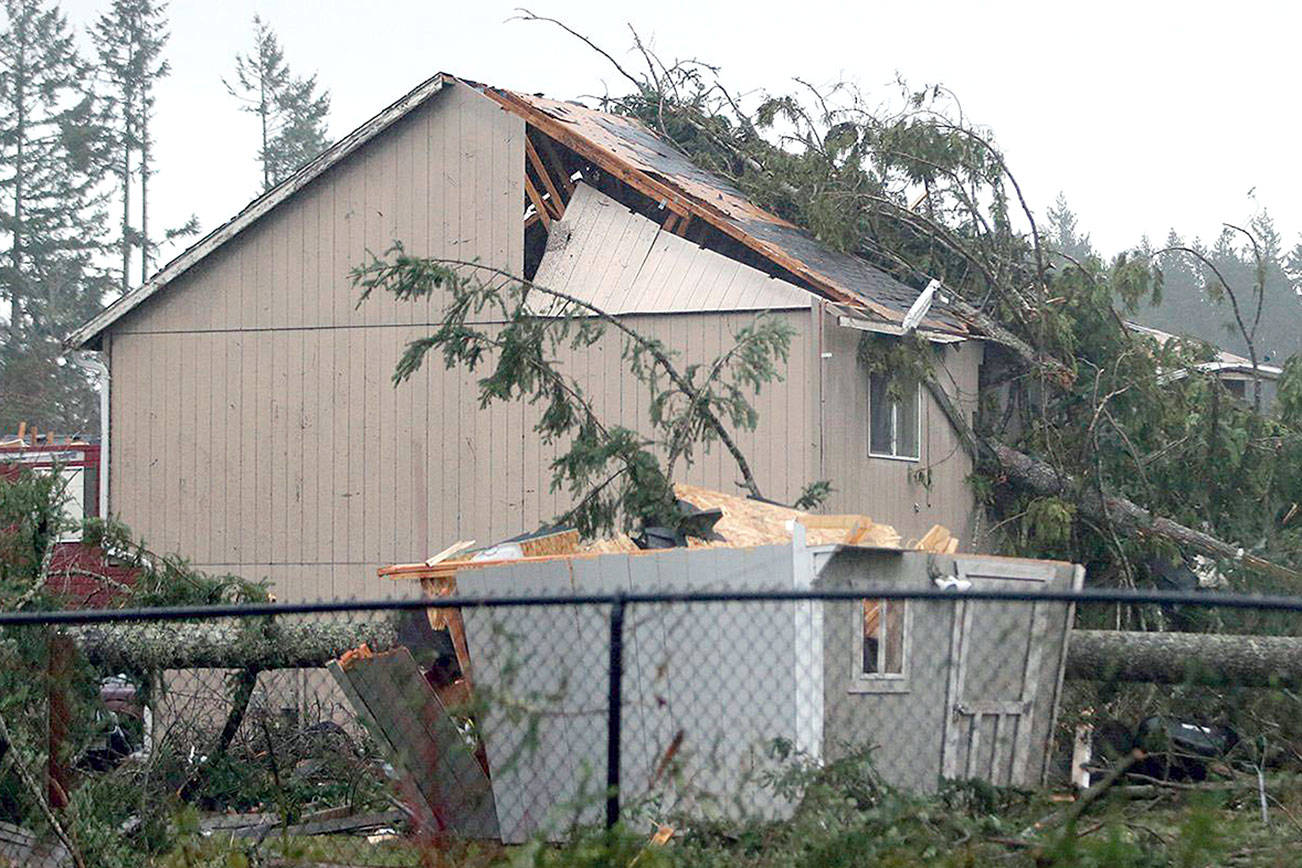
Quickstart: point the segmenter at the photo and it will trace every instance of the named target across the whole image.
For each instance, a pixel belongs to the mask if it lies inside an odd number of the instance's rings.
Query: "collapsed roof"
[[[732,244],[727,254],[839,305],[841,312],[884,324],[886,330],[896,329],[920,293],[859,257],[829,249],[800,228],[756,206],[725,181],[693,164],[682,152],[637,121],[575,104],[488,86],[442,72],[423,83],[327,149],[285,181],[255,199],[238,214],[172,260],[143,285],[122,296],[68,337],[69,346],[98,348],[103,331],[243,230],[447,87],[460,84],[474,89],[525,120],[528,134],[526,180],[535,220],[546,225],[562,215],[566,199],[576,189],[570,167],[577,163],[591,165],[667,213],[663,228],[685,237],[691,228],[715,233]],[[922,323],[923,330],[950,335],[966,335],[967,325],[937,304]]]

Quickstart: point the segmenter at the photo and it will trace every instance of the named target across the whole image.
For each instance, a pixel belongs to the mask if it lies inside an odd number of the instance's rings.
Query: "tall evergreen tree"
[[[1095,255],[1089,234],[1080,232],[1077,216],[1071,209],[1064,195],[1061,191],[1047,213],[1048,219],[1047,238],[1058,253],[1067,255],[1079,262]]]
[[[255,115],[260,121],[261,138],[258,159],[262,166],[264,189],[270,189],[312,159],[329,145],[326,127],[330,99],[328,91],[319,90],[315,75],[304,78],[294,75],[285,62],[283,50],[273,30],[256,14],[253,21],[255,41],[254,49],[249,55],[236,55],[235,83],[223,80],[230,94],[240,101],[242,110]]]
[[[91,30],[98,56],[100,76],[105,86],[100,101],[113,154],[109,169],[114,178],[122,204],[118,246],[121,264],[117,287],[122,294],[129,288],[131,264],[135,251],[139,250],[141,283],[147,280],[160,242],[151,236],[149,226],[149,181],[155,170],[151,167],[152,143],[151,123],[154,115],[156,82],[170,74],[170,66],[162,53],[170,34],[166,28],[167,4],[144,0],[114,0],[112,5]],[[194,233],[198,225],[193,216],[183,226],[163,232],[164,241]],[[133,186],[139,189],[139,227],[133,226]]]
[[[7,304],[7,339],[0,351],[0,431],[26,419],[51,427],[85,430],[93,425],[95,413],[93,394],[81,372],[61,358],[61,340],[68,332],[98,310],[106,287],[105,276],[95,265],[94,256],[101,248],[102,200],[96,190],[102,179],[102,137],[86,82],[88,77],[65,17],[48,0],[3,0],[3,29],[0,33],[0,299]]]

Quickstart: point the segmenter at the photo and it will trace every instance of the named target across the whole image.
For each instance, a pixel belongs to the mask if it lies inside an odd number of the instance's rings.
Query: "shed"
[[[925,552],[867,545],[809,544],[800,520],[791,523],[788,543],[532,557],[461,570],[455,580],[461,595],[524,595],[863,588],[865,597],[848,600],[630,604],[625,621],[620,781],[624,803],[659,817],[676,809],[723,818],[779,818],[793,810],[792,798],[767,784],[768,776],[793,762],[821,763],[867,747],[886,782],[919,791],[933,790],[943,778],[980,778],[998,784],[1038,786],[1047,768],[1072,608],[1067,603],[873,599],[872,590],[963,587],[1040,591],[1079,587],[1084,570],[1066,563]],[[540,832],[558,833],[576,819],[596,822],[607,751],[606,697],[610,630],[605,607],[543,606],[461,610],[475,689],[489,700],[481,725],[502,840],[516,843]]]

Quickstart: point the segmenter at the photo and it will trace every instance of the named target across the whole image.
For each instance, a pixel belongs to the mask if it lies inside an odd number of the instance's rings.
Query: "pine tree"
[[[155,171],[150,165],[156,82],[170,74],[170,65],[161,54],[169,37],[166,27],[167,4],[144,0],[114,0],[110,10],[100,18],[91,31],[98,55],[101,79],[106,87],[100,102],[113,155],[109,171],[115,179],[121,202],[121,221],[118,243],[121,265],[117,287],[122,294],[129,288],[131,263],[135,250],[140,250],[140,282],[147,280],[159,242],[149,234],[149,180]],[[198,224],[193,216],[183,226],[165,231],[164,240],[195,233]],[[139,229],[132,225],[133,185],[139,188]]]
[[[255,45],[252,54],[236,56],[235,84],[222,80],[228,90],[241,104],[241,110],[256,115],[260,122],[261,138],[258,159],[262,166],[264,189],[269,189],[287,178],[329,145],[326,127],[329,105],[329,91],[319,91],[315,74],[306,78],[296,77],[285,63],[283,51],[275,34],[256,14],[254,20]]]
[[[25,418],[48,427],[85,430],[94,425],[95,401],[84,375],[61,358],[62,337],[98,310],[107,285],[93,258],[101,248],[102,201],[96,189],[102,179],[103,139],[87,84],[88,75],[64,16],[47,0],[3,0],[3,30],[0,34],[0,301],[7,303],[7,339],[0,351],[0,431]]]

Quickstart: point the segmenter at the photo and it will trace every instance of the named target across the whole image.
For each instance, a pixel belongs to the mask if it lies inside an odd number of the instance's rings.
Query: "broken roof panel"
[[[472,87],[607,172],[682,215],[693,215],[723,232],[833,301],[860,308],[888,323],[899,323],[919,292],[859,258],[827,248],[803,230],[748,201],[743,194],[718,177],[693,164],[687,156],[634,120],[573,104],[491,87],[440,73],[420,85],[330,147],[283,182],[255,199],[242,211],[169,262],[146,283],[122,296],[66,338],[69,346],[97,348],[104,330],[315,179],[450,85]],[[968,334],[968,325],[937,304],[921,325],[925,328],[953,334]]]
[[[1253,365],[1250,359],[1225,350],[1214,344],[1209,344],[1216,352],[1215,360],[1195,364],[1193,368],[1208,373],[1252,373]],[[1191,339],[1154,328],[1127,321],[1125,326],[1132,331],[1146,336],[1156,341],[1158,345],[1164,347],[1171,341],[1189,346],[1195,345],[1201,340],[1196,338]],[[1282,373],[1282,367],[1259,363],[1256,368],[1259,375],[1267,379],[1277,379]],[[1187,375],[1188,369],[1167,372],[1167,379],[1178,379]]]
[[[571,294],[611,314],[688,312],[693,311],[750,311],[810,308],[811,293],[680,237],[587,184],[578,183],[562,217],[551,226],[546,249],[533,280],[537,285]]]
[[[575,104],[459,80],[496,98],[505,108],[520,114],[538,129],[680,214],[690,214],[704,220],[781,267],[803,279],[832,300],[863,307],[889,321],[899,322],[920,293],[858,257],[830,249],[798,227],[758,207],[725,181],[692,163],[688,157],[637,121]],[[938,305],[924,322],[927,327],[965,334],[967,325]]]

